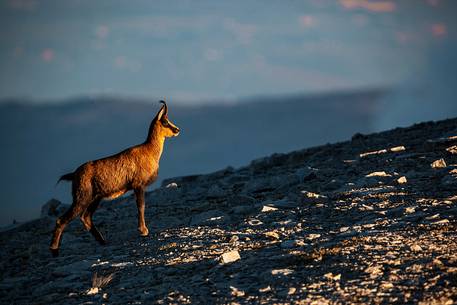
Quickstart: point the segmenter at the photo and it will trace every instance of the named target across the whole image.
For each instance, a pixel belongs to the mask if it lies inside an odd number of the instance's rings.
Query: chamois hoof
[[[142,229],[140,229],[139,228],[140,236],[145,237],[147,237],[149,234],[149,230],[146,228]]]
[[[50,248],[51,253],[54,258],[59,256],[59,251],[58,247],[57,249]]]

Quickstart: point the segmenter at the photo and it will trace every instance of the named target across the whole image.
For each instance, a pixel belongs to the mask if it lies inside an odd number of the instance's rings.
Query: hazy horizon
[[[457,3],[449,0],[395,1],[341,0],[337,1],[325,0],[277,2],[271,1],[231,2],[193,1],[100,1],[94,2],[74,1],[1,0],[0,13],[0,98],[20,98],[43,101],[65,101],[73,97],[97,95],[144,97],[154,99],[166,97],[181,103],[191,103],[231,100],[262,95],[280,95],[298,93],[311,94],[360,88],[426,86],[434,90],[442,84],[455,85],[456,51]]]

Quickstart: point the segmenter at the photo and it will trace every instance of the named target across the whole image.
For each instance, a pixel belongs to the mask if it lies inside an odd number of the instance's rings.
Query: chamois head
[[[167,105],[165,101],[161,100],[160,103],[164,104],[158,113],[155,122],[156,120],[156,125],[158,126],[160,134],[165,137],[173,137],[178,135],[180,131],[180,129],[169,120],[167,115],[168,111]]]

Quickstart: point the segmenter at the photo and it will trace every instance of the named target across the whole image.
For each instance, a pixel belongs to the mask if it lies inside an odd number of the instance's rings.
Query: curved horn
[[[164,111],[163,115],[167,115],[168,111],[168,108],[166,102],[164,100],[160,100],[159,104],[160,103],[161,103],[165,106],[162,107],[164,107]]]

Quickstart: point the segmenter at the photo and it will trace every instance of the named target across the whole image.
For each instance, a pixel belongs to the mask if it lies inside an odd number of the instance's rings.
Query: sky
[[[457,51],[457,0],[406,0],[398,1],[376,0],[224,1],[204,0],[200,1],[174,0],[159,1],[81,0],[40,1],[36,0],[0,0],[0,99],[21,98],[47,102],[60,101],[76,96],[99,95],[129,96],[151,98],[166,97],[185,103],[201,103],[205,101],[219,101],[259,95],[275,95],[295,93],[310,93],[363,88],[383,88],[418,82],[440,82],[455,78],[455,58]]]

